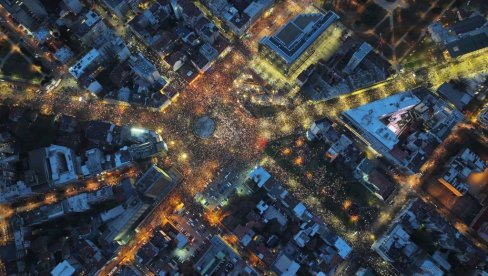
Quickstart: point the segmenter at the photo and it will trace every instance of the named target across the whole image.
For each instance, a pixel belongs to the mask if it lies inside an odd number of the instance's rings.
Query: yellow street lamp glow
[[[17,52],[18,54],[20,51],[20,47],[16,44],[12,44],[11,48],[11,52],[13,53]]]

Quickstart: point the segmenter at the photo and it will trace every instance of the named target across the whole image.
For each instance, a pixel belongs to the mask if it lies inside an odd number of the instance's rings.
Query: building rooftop
[[[475,35],[463,37],[446,45],[446,47],[450,55],[455,58],[462,55],[478,50],[483,48],[488,47],[488,35],[485,33],[480,33]]]
[[[350,74],[354,71],[361,62],[373,49],[373,47],[369,44],[365,42],[363,42],[355,52],[343,70],[345,73]]]
[[[440,268],[448,269],[455,266],[459,269],[465,267],[472,267],[472,263],[479,263],[481,259],[486,258],[486,254],[477,248],[460,232],[455,228],[430,205],[417,198],[409,201],[397,215],[393,220],[393,223],[388,231],[375,242],[372,247],[383,259],[391,263],[398,271],[401,275],[419,275],[414,272],[421,272],[428,273],[420,275],[442,275],[436,272],[443,272]],[[456,255],[456,262],[446,263],[444,257],[451,255]],[[417,237],[419,233],[427,235],[421,241]],[[429,241],[433,243],[429,246],[425,246]]]
[[[64,260],[64,261],[60,263],[51,271],[51,275],[56,276],[69,276],[74,275],[76,270],[68,261]]]
[[[119,205],[111,209],[101,212],[100,215],[101,220],[105,223],[106,222],[116,218],[117,217],[123,214],[125,210],[123,206],[121,205]]]
[[[153,84],[156,82],[162,86],[166,85],[166,81],[160,74],[155,65],[148,60],[140,53],[136,55],[131,56],[129,60],[129,64],[135,74],[136,74],[150,83]]]
[[[289,64],[293,63],[304,51],[313,44],[316,40],[339,16],[330,11],[325,14],[321,13],[307,14],[300,14],[279,29],[277,33],[272,36],[266,36],[259,42],[262,44],[273,50]]]
[[[136,184],[137,189],[144,193],[145,196],[154,199],[167,196],[172,190],[176,185],[175,181],[164,171],[155,165],[153,165],[143,174]]]
[[[467,33],[477,29],[481,27],[486,24],[487,20],[483,16],[479,15],[475,15],[468,18],[451,25],[450,28],[453,32],[459,35],[460,34]]]
[[[426,259],[422,264],[420,268],[423,273],[426,273],[423,275],[442,275],[444,274],[442,270],[438,267],[431,261]]]
[[[273,270],[280,275],[284,275],[288,276],[295,275],[300,268],[300,264],[291,259],[286,255],[285,254],[281,254],[276,260],[276,261],[273,266]]]
[[[451,161],[447,170],[439,181],[455,194],[455,195],[460,196],[466,194],[470,189],[470,184],[468,178],[473,173],[479,173],[484,171],[488,167],[487,162],[483,161],[480,157],[467,148],[463,150]]]
[[[72,66],[69,69],[69,71],[74,77],[78,79],[84,73],[86,68],[92,64],[100,55],[100,54],[97,49],[92,49],[86,54],[77,62]]]
[[[105,0],[103,1],[107,4],[106,5],[112,8],[119,8],[117,7],[121,5],[121,3],[126,2],[125,0]]]
[[[132,159],[136,160],[140,160],[151,157],[163,151],[167,151],[167,146],[164,141],[161,141],[157,142],[147,142],[139,144],[135,144],[128,147],[128,150]]]
[[[241,256],[228,245],[223,239],[218,236],[214,236],[210,239],[210,243],[208,248],[198,260],[194,265],[195,270],[202,275],[211,275],[214,273],[219,272],[221,267],[227,263],[233,264],[229,266],[233,268],[231,271],[227,271],[226,275],[240,275],[242,269],[244,269],[243,264],[239,263],[242,261]]]
[[[440,95],[441,95],[447,100],[453,104],[458,110],[463,110],[466,105],[471,101],[472,97],[472,96],[467,93],[456,88],[454,84],[448,82],[444,82],[437,90]]]
[[[65,212],[72,212],[76,213],[88,211],[90,207],[88,203],[88,196],[85,192],[80,194],[76,195],[63,200],[63,207]]]
[[[121,244],[126,244],[133,234],[135,229],[140,222],[145,216],[146,212],[150,207],[148,204],[144,204],[138,199],[133,197],[128,200],[126,204],[125,212],[114,220],[108,223],[106,229],[102,235],[106,242],[110,243],[115,241]]]
[[[76,180],[78,177],[78,170],[77,157],[73,151],[67,147],[56,145],[52,145],[46,148],[42,148],[29,152],[29,162],[31,169],[35,170],[40,182],[47,181],[49,185],[61,185]]]
[[[397,131],[395,125],[391,123],[392,120],[396,120],[396,117],[401,115],[420,102],[420,100],[409,91],[405,92],[399,93],[389,97],[366,104],[343,112],[344,115],[354,122],[357,126],[362,128],[363,131],[367,132],[374,137],[390,150],[397,144],[398,140]],[[387,125],[383,120],[388,118]]]
[[[104,145],[106,144],[111,145],[115,142],[116,138],[117,126],[109,122],[101,121],[90,121],[85,129],[85,137],[93,143],[100,145]]]
[[[271,176],[263,167],[259,166],[254,169],[249,176],[258,186],[258,187],[262,187],[271,177]]]
[[[338,251],[339,257],[340,255],[342,259],[346,259],[352,251],[352,249],[342,238],[338,237],[337,236],[336,242],[335,240],[334,246]]]
[[[376,169],[374,169],[369,173],[368,177],[368,181],[372,184],[377,188],[377,192],[383,199],[387,199],[393,192],[395,189],[395,185],[388,179],[387,179],[385,175]]]

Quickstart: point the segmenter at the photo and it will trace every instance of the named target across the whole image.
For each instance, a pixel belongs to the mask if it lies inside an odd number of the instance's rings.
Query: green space
[[[2,68],[2,74],[10,77],[15,78],[33,81],[39,81],[42,79],[42,75],[38,72],[32,71],[32,66],[30,62],[24,58],[24,56],[19,53],[12,53],[5,62]]]
[[[435,62],[441,58],[442,58],[442,54],[440,50],[437,50],[438,47],[435,44],[431,39],[427,37],[420,42],[415,48],[415,50],[408,55],[403,62],[404,67],[407,69],[413,69],[417,68],[424,67]]]
[[[48,146],[56,143],[56,133],[57,129],[54,121],[54,117],[40,114],[36,115],[36,113],[32,111],[28,111],[19,121],[16,126],[13,130],[16,137],[18,138],[22,145],[21,152],[27,152],[31,150],[39,148]]]
[[[276,161],[282,169],[295,175],[303,188],[310,194],[319,199],[323,208],[329,210],[348,227],[354,230],[361,229],[366,226],[377,218],[381,202],[352,176],[344,174],[344,170],[341,171],[340,164],[330,163],[325,154],[328,148],[328,146],[321,142],[310,142],[303,138],[297,135],[293,135],[270,142],[266,147],[265,152]],[[359,211],[358,216],[351,215],[348,210],[347,201],[356,206]]]

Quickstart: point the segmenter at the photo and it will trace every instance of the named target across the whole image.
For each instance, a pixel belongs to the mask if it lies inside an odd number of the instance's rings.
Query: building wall
[[[262,57],[264,58],[276,67],[281,72],[286,75],[290,75],[294,73],[303,63],[313,55],[318,46],[322,44],[328,37],[326,30],[296,59],[293,63],[289,64],[279,55],[273,50],[262,44],[259,44],[259,51]]]

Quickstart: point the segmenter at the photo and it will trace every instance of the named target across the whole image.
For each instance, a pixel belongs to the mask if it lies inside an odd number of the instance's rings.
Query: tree
[[[264,235],[268,237],[275,235],[279,236],[285,231],[281,231],[283,230],[283,228],[276,218],[271,220],[265,225],[265,226],[263,229]]]

